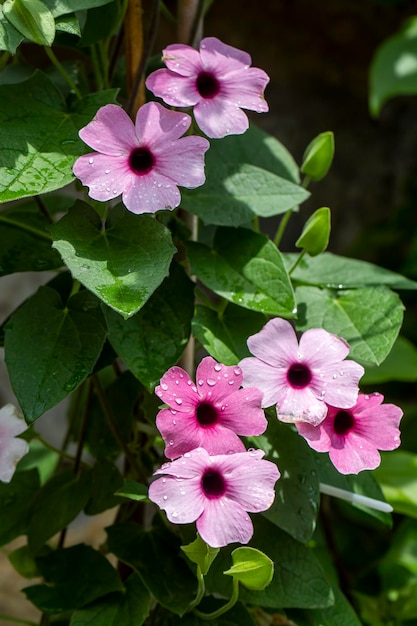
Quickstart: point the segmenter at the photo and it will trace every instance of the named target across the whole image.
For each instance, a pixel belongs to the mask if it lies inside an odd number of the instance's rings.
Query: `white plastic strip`
[[[372,498],[348,491],[329,485],[320,482],[320,491],[321,493],[339,498],[349,502],[358,504],[380,511],[389,513],[393,511],[393,507],[387,503]]]

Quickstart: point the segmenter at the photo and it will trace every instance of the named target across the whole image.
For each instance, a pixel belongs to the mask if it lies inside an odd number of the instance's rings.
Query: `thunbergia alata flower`
[[[254,356],[243,359],[239,364],[243,372],[243,387],[258,387],[264,393],[262,406],[266,407],[276,404],[278,418],[284,422],[308,422],[315,426],[325,419],[327,412],[327,403],[340,408],[350,408],[355,404],[358,394],[358,383],[365,370],[362,366],[353,361],[345,359],[350,349],[346,341],[322,329],[310,329],[303,333],[299,343],[291,324],[285,320],[276,318],[269,321],[260,332],[250,337],[247,342],[250,351]]]
[[[251,67],[251,60],[250,54],[225,44],[213,36],[202,39],[199,52],[188,45],[176,44],[170,45],[163,50],[163,59],[168,69],[160,69],[150,74],[146,82],[147,88],[170,105],[180,107],[194,107],[195,120],[202,131],[210,138],[221,138],[227,135],[244,133],[248,127],[248,118],[241,108],[258,112],[268,112],[268,106],[263,93],[270,78],[262,69]]]
[[[240,367],[228,366],[218,363],[211,357],[204,357],[197,368],[195,384],[184,370],[177,366],[172,367],[165,373],[155,391],[159,398],[171,408],[163,408],[156,417],[156,423],[166,444],[165,454],[170,460],[198,447],[203,447],[211,454],[220,454],[245,451],[245,447],[237,435],[259,435],[265,431],[267,424],[264,413],[261,407],[262,393],[259,389],[239,389],[242,382],[242,373]]]
[[[298,432],[305,438],[310,447],[319,452],[328,452],[332,463],[341,474],[356,474],[363,470],[372,470],[380,465],[380,455],[378,450],[392,450],[400,446],[400,432],[398,427],[403,413],[400,408],[392,404],[382,404],[384,397],[377,392],[369,395],[359,394],[357,402],[351,409],[342,409],[329,406],[327,415],[324,421],[317,426],[301,422],[297,423]]]
[[[208,141],[202,137],[192,136],[181,137],[191,125],[191,117],[186,114],[169,110],[157,103],[153,102],[144,105],[138,110],[135,125],[121,106],[109,104],[99,109],[94,119],[79,131],[80,138],[97,152],[84,155],[78,158],[73,167],[74,174],[89,188],[89,196],[96,200],[107,201],[122,194],[123,203],[133,213],[153,213],[162,209],[172,209],[178,206],[181,198],[177,185],[192,188],[198,187],[205,182],[204,165],[204,154],[209,147]]]
[[[267,510],[273,502],[275,495],[274,486],[280,475],[277,467],[274,463],[262,459],[265,453],[261,450],[252,450],[231,454],[210,456],[204,448],[198,448],[163,466],[154,473],[166,475],[151,484],[149,490],[149,498],[165,511],[170,522],[182,524],[197,521],[197,529],[203,540],[212,547],[221,547],[234,542],[245,544],[249,542],[253,534],[253,524],[247,512],[259,512]]]
[[[22,417],[14,405],[8,404],[0,408],[0,481],[8,483],[12,478],[17,464],[20,460],[28,451],[29,447],[27,442],[16,437],[28,428]]]

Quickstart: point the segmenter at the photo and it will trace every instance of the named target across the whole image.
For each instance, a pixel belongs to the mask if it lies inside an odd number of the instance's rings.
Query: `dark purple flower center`
[[[208,99],[212,98],[218,94],[220,89],[220,85],[218,81],[214,75],[209,72],[202,71],[198,76],[196,82],[196,86],[199,93],[202,97]]]
[[[355,422],[353,416],[349,411],[339,410],[334,418],[334,422],[333,427],[336,434],[343,435],[347,434],[353,427]]]
[[[209,426],[217,422],[218,418],[218,414],[216,408],[210,404],[203,401],[198,404],[196,411],[196,417],[199,425],[204,427]]]
[[[226,489],[225,481],[222,476],[218,471],[214,470],[206,470],[202,478],[201,485],[205,495],[209,497],[218,497],[224,494]]]
[[[135,173],[140,174],[145,174],[149,173],[152,169],[154,165],[154,159],[152,153],[146,148],[135,148],[131,153],[129,157],[129,166]]]
[[[304,388],[309,385],[312,379],[312,375],[309,367],[304,364],[300,363],[295,363],[290,366],[287,372],[287,379],[292,387],[300,389]]]

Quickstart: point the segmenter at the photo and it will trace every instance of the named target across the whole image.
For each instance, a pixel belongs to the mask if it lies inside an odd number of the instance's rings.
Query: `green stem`
[[[304,187],[302,188],[307,189],[308,186],[311,181],[311,177],[310,177],[306,175],[302,181],[301,183],[301,187]]]
[[[276,234],[274,240],[275,244],[278,248],[280,243],[286,227],[289,220],[292,214],[292,209],[291,209],[286,212],[282,218],[280,223]]]
[[[288,273],[290,276],[302,259],[305,254],[305,249],[301,251],[298,257],[288,272]]]
[[[195,599],[191,602],[186,611],[187,612],[191,612],[195,607],[199,605],[205,593],[205,581],[200,567],[198,564],[197,568],[197,572],[198,588],[197,593]]]
[[[108,58],[109,54],[109,40],[102,42],[101,40],[98,44],[99,57],[101,64],[103,79],[103,88],[105,89],[109,87],[109,62]]]
[[[235,578],[233,578],[233,587],[231,599],[222,607],[215,611],[211,613],[204,613],[194,608],[194,614],[198,616],[200,619],[207,620],[212,620],[216,619],[231,609],[236,603],[238,599],[239,595],[239,581]]]
[[[195,287],[195,292],[196,298],[197,298],[208,308],[217,312],[217,308],[205,294],[197,287]]]
[[[3,620],[13,622],[19,624],[23,624],[29,626],[38,626],[36,623],[31,621],[19,618],[16,618],[12,616],[6,614],[0,613],[0,620]]]
[[[5,51],[0,57],[0,70],[2,70],[6,65],[10,57],[11,56],[9,52]]]
[[[24,231],[28,232],[48,241],[52,241],[52,237],[46,232],[19,221],[16,221],[3,213],[0,213],[0,222],[6,223],[11,225]]]
[[[44,45],[44,50],[51,61],[61,75],[68,84],[75,94],[78,99],[82,99],[82,96],[79,90],[73,81],[68,73],[64,68],[55,55],[50,47]]]
[[[65,451],[55,447],[44,439],[38,433],[36,438],[37,438],[40,443],[42,443],[43,446],[57,454],[58,456],[62,458],[70,461],[73,462],[75,461],[75,457],[66,452]],[[88,464],[84,463],[83,464],[87,468],[91,467]]]
[[[99,92],[103,87],[103,77],[101,71],[98,54],[97,53],[97,49],[95,44],[92,44],[90,47],[92,61],[95,78],[96,84]]]
[[[255,216],[252,221],[253,228],[254,232],[260,233],[259,218],[258,216]]]

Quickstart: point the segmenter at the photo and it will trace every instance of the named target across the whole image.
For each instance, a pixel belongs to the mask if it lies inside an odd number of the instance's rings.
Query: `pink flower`
[[[247,512],[259,512],[267,510],[271,505],[275,497],[274,486],[280,475],[278,469],[274,463],[262,459],[264,453],[261,449],[225,455],[210,456],[204,448],[197,448],[178,459],[161,467],[155,474],[164,474],[165,477],[157,480],[150,485],[149,498],[166,512],[168,519],[174,523],[184,524],[197,521],[197,529],[203,540],[212,547],[221,547],[233,542],[248,543],[253,534],[253,525]]]
[[[28,452],[29,448],[27,442],[22,439],[15,437],[24,432],[27,428],[26,424],[16,408],[13,404],[8,404],[0,409],[0,481],[8,483],[12,478],[17,464],[24,455]]]
[[[166,109],[158,103],[152,102],[144,105],[138,110],[135,125],[121,107],[110,104],[99,109],[94,119],[78,133],[82,140],[98,152],[84,155],[78,158],[74,165],[73,172],[89,189],[89,194],[94,200],[106,201],[122,194],[122,199],[126,207],[134,213],[153,213],[162,209],[172,209],[180,204],[180,195],[177,185],[192,188],[198,187],[205,182],[204,167],[204,154],[209,147],[208,141],[202,137],[190,136],[180,138],[190,126],[191,119],[188,115]]]
[[[251,58],[249,54],[223,43],[215,37],[207,37],[202,40],[199,52],[190,46],[179,44],[169,45],[163,52],[163,59],[168,69],[160,69],[150,74],[146,82],[147,88],[169,105],[181,107],[194,106],[194,114],[197,124],[208,137],[219,138],[232,134],[242,134],[248,129],[248,118],[241,108],[260,112],[269,111],[263,92],[270,78],[263,70],[251,67]]]
[[[311,448],[319,452],[328,452],[333,465],[343,474],[356,474],[364,469],[371,470],[379,466],[380,462],[380,455],[378,450],[392,450],[400,446],[400,438],[399,423],[403,414],[401,409],[395,405],[391,404],[381,405],[385,397],[377,392],[370,395],[359,394],[356,405],[347,410],[329,406],[326,418],[320,425],[316,426],[301,422],[297,423],[298,432],[306,439]]]
[[[250,352],[255,356],[243,359],[239,364],[243,372],[243,387],[258,387],[264,394],[262,406],[267,407],[276,404],[278,418],[284,422],[308,422],[316,427],[327,415],[327,403],[340,408],[350,408],[355,404],[358,394],[358,383],[365,370],[356,362],[344,360],[349,352],[349,345],[342,339],[322,329],[311,329],[304,332],[299,343],[291,324],[285,320],[276,318],[269,321],[260,332],[250,337],[247,342]]]
[[[237,435],[258,435],[264,432],[268,424],[261,408],[262,392],[257,389],[239,389],[242,382],[242,373],[239,367],[222,365],[210,357],[205,357],[198,366],[196,374],[197,385],[195,385],[186,372],[179,367],[175,366],[169,369],[162,378],[160,384],[155,390],[156,395],[171,408],[161,410],[156,417],[156,423],[166,444],[165,454],[170,460],[198,447],[203,447],[211,454],[220,454],[245,451],[245,447]]]

